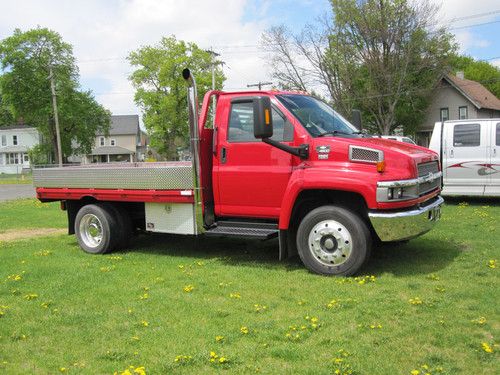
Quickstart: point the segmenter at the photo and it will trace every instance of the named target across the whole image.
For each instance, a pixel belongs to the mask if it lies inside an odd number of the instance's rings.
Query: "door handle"
[[[454,153],[452,148],[450,151],[450,157],[453,158],[454,157]]]
[[[497,154],[496,149],[497,148],[493,148],[493,155],[495,158]]]
[[[224,147],[222,147],[221,150],[221,163],[226,163],[227,155],[227,149]]]

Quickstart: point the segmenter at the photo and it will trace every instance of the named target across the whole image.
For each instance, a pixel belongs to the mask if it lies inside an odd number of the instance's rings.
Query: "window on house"
[[[454,126],[453,143],[454,147],[472,147],[480,145],[480,124],[460,124]]]
[[[7,139],[6,135],[2,135],[1,138],[1,144],[2,146],[6,146],[7,144]]]
[[[23,160],[25,163],[29,162],[29,155],[27,154],[23,154]]]
[[[462,106],[460,107],[459,108],[459,119],[467,119],[468,117],[468,107],[466,106]]]
[[[115,139],[111,139],[110,142],[110,146],[116,146],[116,140]]]
[[[449,120],[449,109],[447,108],[441,108],[440,111],[440,120],[441,122]]]
[[[19,158],[19,154],[17,153],[10,153],[6,154],[6,164],[19,164],[20,159]]]
[[[99,140],[99,145],[101,146],[105,146],[105,137],[100,137]]]
[[[17,145],[18,145],[18,139],[17,135],[13,135],[12,137],[12,141],[14,146]]]

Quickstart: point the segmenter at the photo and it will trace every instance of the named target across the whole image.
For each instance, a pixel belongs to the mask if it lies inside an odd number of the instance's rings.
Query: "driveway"
[[[30,184],[6,184],[4,185],[0,185],[0,201],[4,201],[17,199],[22,198],[35,198],[35,188]]]

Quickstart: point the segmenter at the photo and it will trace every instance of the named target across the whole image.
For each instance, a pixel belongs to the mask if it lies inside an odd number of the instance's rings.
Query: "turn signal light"
[[[377,172],[381,173],[385,171],[385,169],[386,165],[384,160],[377,162],[376,166],[377,168]]]
[[[265,123],[266,125],[270,125],[270,113],[268,112],[271,112],[267,109],[265,109]]]

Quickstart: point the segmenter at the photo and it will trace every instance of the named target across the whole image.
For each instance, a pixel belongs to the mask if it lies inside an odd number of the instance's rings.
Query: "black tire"
[[[119,231],[118,238],[115,250],[127,248],[129,246],[133,232],[133,228],[132,221],[129,214],[123,207],[119,206],[109,203],[102,203],[102,206],[105,207],[108,212],[112,213],[115,218],[117,222]]]
[[[346,208],[335,206],[323,206],[313,210],[306,215],[301,222],[298,229],[296,242],[299,255],[306,268],[313,272],[324,275],[351,276],[358,271],[369,257],[371,248],[371,237],[367,225],[359,216]]]
[[[119,242],[121,232],[118,221],[110,207],[105,204],[99,203],[97,204],[91,204],[83,206],[77,213],[75,221],[75,232],[79,245],[85,252],[93,254],[101,254],[108,253],[114,250]]]

